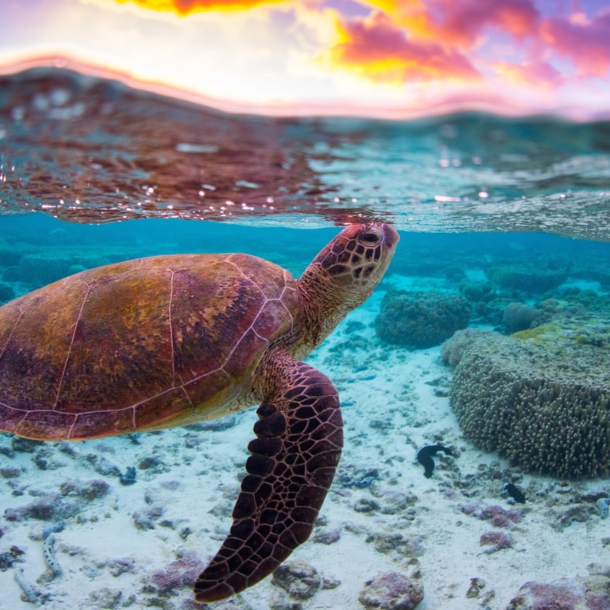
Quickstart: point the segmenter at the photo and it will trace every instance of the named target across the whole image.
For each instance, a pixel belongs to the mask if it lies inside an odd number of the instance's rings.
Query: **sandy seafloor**
[[[440,347],[415,351],[381,344],[372,325],[384,293],[379,289],[364,306],[352,313],[308,360],[332,379],[340,390],[345,424],[345,446],[338,474],[322,509],[312,538],[290,556],[313,566],[334,588],[321,589],[302,604],[303,609],[361,609],[358,597],[366,581],[383,572],[396,571],[420,579],[426,595],[418,610],[504,609],[525,581],[551,582],[562,577],[586,576],[589,563],[610,563],[609,521],[591,513],[584,522],[569,522],[575,500],[608,488],[607,480],[576,482],[524,475],[493,454],[483,453],[463,439],[446,396],[452,372],[440,361]],[[38,445],[32,451],[0,456],[2,467],[22,469],[18,477],[0,480],[1,509],[20,508],[49,492],[56,493],[65,481],[105,480],[110,487],[106,496],[90,499],[68,494],[61,502],[76,502],[78,513],[66,520],[64,530],[56,533],[56,557],[64,574],[49,581],[43,556],[42,529],[54,521],[0,519],[0,552],[15,546],[24,552],[21,562],[0,573],[0,609],[11,610],[33,607],[21,599],[21,591],[14,579],[14,568],[23,568],[25,578],[43,593],[45,609],[145,608],[192,608],[190,587],[177,587],[168,592],[155,590],[153,576],[190,550],[204,563],[216,552],[230,525],[232,506],[239,488],[256,414],[254,408],[226,421],[226,429],[198,431],[178,429],[131,438],[121,437],[68,444]],[[279,588],[269,578],[229,602],[210,607],[265,610],[278,603]],[[461,510],[474,502],[522,512],[521,521],[502,528]],[[437,457],[434,475],[427,480],[415,459],[418,448],[438,441],[453,447],[457,457]],[[482,534],[491,531],[508,531],[513,546],[491,553],[479,542]],[[512,478],[528,497],[526,505],[512,506],[502,488]],[[102,475],[112,464],[124,472],[129,465],[137,468],[137,483],[123,486],[115,474]],[[485,585],[477,599],[465,597],[473,578],[484,579]],[[344,486],[341,482],[362,480],[367,476],[379,477],[364,489]],[[439,280],[419,277],[407,283],[428,288]],[[0,435],[0,447],[11,447],[11,436]],[[392,276],[386,284],[403,284],[408,280]],[[331,544],[313,541],[317,539],[339,538]]]

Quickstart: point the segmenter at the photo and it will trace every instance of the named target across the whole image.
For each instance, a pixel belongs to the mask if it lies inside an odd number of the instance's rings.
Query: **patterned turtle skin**
[[[399,238],[393,227],[379,222],[348,226],[317,255],[298,282],[286,270],[259,258],[243,254],[159,256],[124,262],[85,271],[42,288],[0,307],[0,430],[34,440],[79,440],[174,427],[218,417],[261,403],[244,479],[233,513],[234,524],[223,546],[195,583],[195,600],[201,603],[221,600],[241,591],[270,574],[310,533],[335,472],[343,444],[342,423],[337,390],[323,374],[301,361],[321,342],[347,313],[367,299],[387,269]]]

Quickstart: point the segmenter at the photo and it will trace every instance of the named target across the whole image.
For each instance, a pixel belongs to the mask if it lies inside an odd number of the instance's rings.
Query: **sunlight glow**
[[[9,4],[3,16],[5,34],[0,42],[0,70],[15,71],[20,66],[66,62],[83,72],[111,74],[126,82],[224,108],[272,114],[338,114],[407,117],[461,109],[486,109],[509,114],[554,112],[585,120],[610,114],[610,10],[594,0],[584,0],[570,11],[546,0],[278,0],[39,0]]]

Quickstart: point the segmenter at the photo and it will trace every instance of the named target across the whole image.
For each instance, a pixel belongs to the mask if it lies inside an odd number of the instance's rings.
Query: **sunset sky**
[[[3,32],[0,42],[0,67],[4,72],[36,63],[73,66],[85,72],[116,74],[122,79],[142,87],[165,90],[223,108],[276,114],[319,113],[406,117],[470,108],[515,114],[552,111],[583,120],[610,115],[610,3],[597,0],[59,0],[1,0]]]

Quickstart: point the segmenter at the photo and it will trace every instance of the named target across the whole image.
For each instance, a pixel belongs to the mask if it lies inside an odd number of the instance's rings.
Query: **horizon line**
[[[297,117],[302,118],[355,118],[394,121],[404,121],[431,118],[467,112],[480,112],[507,118],[520,118],[541,116],[579,123],[588,123],[610,120],[610,111],[595,111],[581,107],[571,106],[528,107],[510,102],[498,95],[482,96],[454,96],[431,104],[426,108],[402,108],[398,106],[374,107],[367,105],[359,105],[339,99],[331,104],[277,102],[262,104],[250,104],[234,100],[220,99],[160,82],[141,79],[126,72],[77,58],[67,53],[59,51],[5,58],[0,58],[0,76],[8,76],[39,68],[71,70],[83,76],[116,81],[134,90],[150,93],[231,114],[245,114],[281,118]]]

